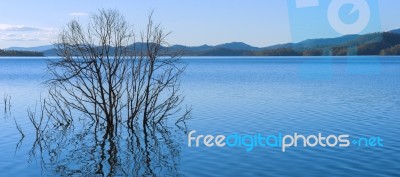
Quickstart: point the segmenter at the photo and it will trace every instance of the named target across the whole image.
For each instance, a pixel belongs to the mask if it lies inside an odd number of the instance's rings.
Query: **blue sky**
[[[151,10],[155,10],[154,19],[163,25],[165,29],[172,32],[167,40],[171,44],[180,44],[192,46],[206,44],[213,45],[236,41],[244,42],[254,46],[262,47],[280,43],[295,42],[309,38],[322,38],[340,36],[341,34],[327,28],[328,21],[326,15],[329,4],[321,0],[197,0],[145,0],[117,0],[113,1],[99,0],[70,0],[66,1],[46,0],[27,1],[23,0],[5,0],[1,2],[0,19],[0,48],[15,46],[27,47],[50,44],[54,39],[59,29],[72,19],[77,19],[82,22],[86,23],[92,13],[96,12],[100,8],[116,8],[134,25],[135,30],[139,32],[145,25],[147,16]],[[372,20],[380,22],[372,28],[367,28],[359,33],[365,33],[377,31],[385,31],[400,28],[400,11],[396,8],[400,6],[400,1],[387,0],[374,1],[378,3],[370,3]],[[313,4],[314,8],[302,9],[305,13],[298,15],[296,9],[304,2]],[[349,15],[349,19],[357,18],[357,12]],[[374,0],[364,0],[369,3]],[[311,26],[313,31],[306,28]],[[301,4],[295,7],[292,4]],[[350,2],[353,0],[341,0]]]

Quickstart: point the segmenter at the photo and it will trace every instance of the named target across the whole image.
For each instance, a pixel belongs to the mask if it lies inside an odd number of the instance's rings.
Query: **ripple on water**
[[[355,136],[382,136],[385,145],[383,148],[363,147],[339,148],[290,148],[284,153],[278,148],[257,147],[247,153],[245,147],[225,148],[187,147],[187,137],[176,139],[181,145],[179,172],[187,176],[292,176],[375,176],[390,177],[399,176],[400,142],[398,138],[399,133],[400,97],[400,64],[399,60],[394,58],[389,61],[382,61],[382,72],[367,76],[348,71],[347,66],[353,62],[336,61],[327,65],[320,61],[313,63],[313,58],[301,59],[296,58],[218,59],[206,59],[188,60],[188,67],[181,85],[186,97],[185,102],[193,107],[193,118],[187,122],[189,130],[196,130],[198,134],[222,134],[241,133],[252,134],[256,133],[271,134],[283,133],[290,134],[297,132],[308,135],[320,132],[325,135],[346,133]],[[34,136],[33,130],[26,116],[26,108],[33,108],[44,88],[40,85],[44,65],[43,61],[30,61],[26,63],[20,61],[0,63],[0,85],[0,97],[6,91],[12,95],[13,114],[27,135],[20,150],[14,156],[15,146],[20,137],[12,119],[4,120],[0,118],[1,131],[0,136],[0,169],[3,176],[12,176],[41,175],[40,163],[35,161],[27,163],[28,155]],[[317,76],[319,72],[330,68],[333,64],[335,69],[330,79],[304,77],[304,75]],[[311,68],[320,67],[316,73],[301,73],[301,69],[307,69],[309,62],[314,64]],[[357,69],[370,69],[370,64],[357,62]],[[87,163],[93,163],[90,159]]]

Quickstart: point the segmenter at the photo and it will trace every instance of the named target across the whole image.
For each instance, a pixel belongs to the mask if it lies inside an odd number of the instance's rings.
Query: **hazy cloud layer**
[[[0,24],[0,25],[0,40],[7,41],[51,41],[56,33],[58,31],[57,30],[53,28],[49,28],[37,27],[25,25],[2,24]]]
[[[20,25],[4,24],[0,24],[0,31],[37,31],[48,30],[52,30],[49,28],[42,28],[30,26],[24,25]]]
[[[88,16],[88,14],[83,12],[74,12],[69,14],[71,16]]]

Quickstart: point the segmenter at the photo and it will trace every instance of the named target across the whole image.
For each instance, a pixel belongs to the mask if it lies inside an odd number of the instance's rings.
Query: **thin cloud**
[[[47,28],[37,27],[25,25],[2,24],[0,24],[0,25],[0,40],[3,41],[16,41],[14,42],[23,41],[51,41],[54,37],[58,30],[53,28]]]
[[[7,41],[41,41],[43,40],[32,35],[26,34],[0,34],[0,40]]]
[[[0,24],[0,31],[36,31],[47,30],[43,28],[34,27],[32,26],[20,25],[4,24]]]
[[[88,14],[87,13],[79,12],[75,12],[68,14],[71,16],[88,16]]]

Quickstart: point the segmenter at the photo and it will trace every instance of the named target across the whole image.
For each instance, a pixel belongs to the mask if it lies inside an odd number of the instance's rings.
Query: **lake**
[[[397,136],[400,132],[400,57],[363,57],[183,57],[187,67],[182,79],[181,88],[185,99],[184,103],[193,107],[192,118],[186,121],[187,130],[182,130],[171,124],[161,131],[162,140],[156,141],[142,148],[130,147],[137,145],[142,147],[141,139],[137,138],[137,144],[133,145],[124,134],[114,142],[99,143],[84,124],[71,130],[56,130],[47,132],[43,137],[47,140],[42,143],[36,143],[35,129],[29,119],[27,110],[39,109],[40,98],[46,96],[46,88],[43,83],[46,78],[46,58],[0,58],[0,158],[0,168],[1,176],[99,176],[107,175],[124,176],[140,175],[173,176],[334,176],[400,176],[400,140]],[[187,132],[195,129],[195,135],[230,135],[235,134],[258,135],[292,135],[296,133],[308,136],[321,134],[325,136],[346,134],[350,136],[350,145],[346,147],[305,147],[288,147],[284,153],[280,147],[268,147],[256,146],[248,152],[246,145],[233,147],[208,147],[204,145],[188,147],[188,137]],[[351,141],[362,137],[369,138],[380,137],[384,146],[379,146],[375,143],[356,145]],[[14,120],[20,125],[26,137],[21,140],[21,135],[16,128]],[[9,98],[11,107],[4,109],[3,95]]]

